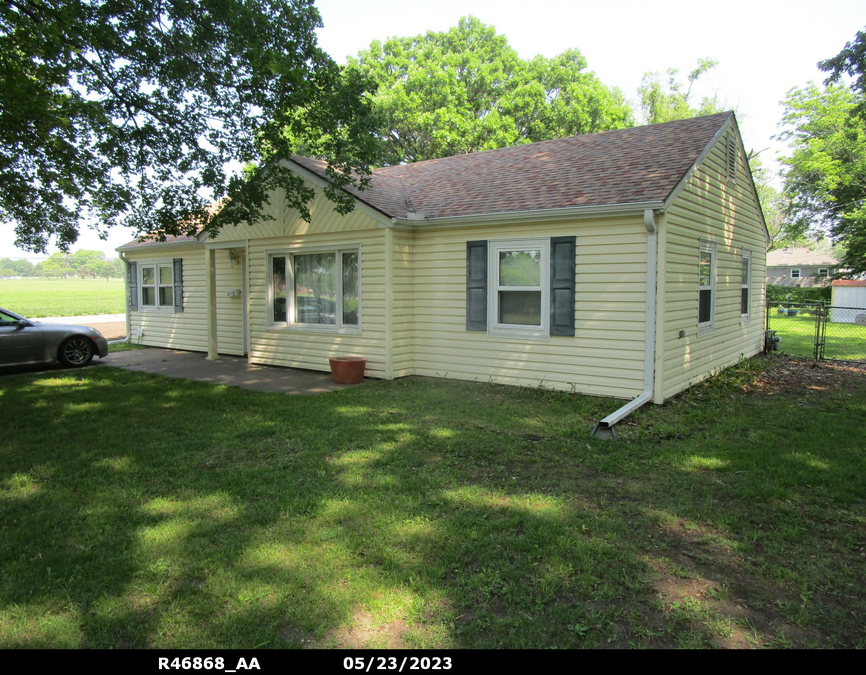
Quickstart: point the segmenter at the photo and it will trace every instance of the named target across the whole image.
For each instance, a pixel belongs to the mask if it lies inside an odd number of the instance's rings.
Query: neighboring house
[[[770,251],[767,255],[767,284],[794,287],[805,287],[826,286],[830,285],[830,278],[839,265],[839,261],[827,254],[816,252],[804,247],[786,247]]]
[[[584,393],[659,403],[712,373],[761,351],[763,343],[765,259],[768,237],[733,112],[667,123],[567,138],[374,170],[371,190],[356,192],[356,209],[345,217],[337,214],[320,190],[326,183],[323,161],[296,157],[288,165],[318,190],[306,223],[276,195],[268,209],[276,220],[223,229],[214,240],[175,238],[163,243],[131,243],[118,249],[129,263],[129,335],[141,344],[248,356],[249,362],[326,371],[330,355],[366,356],[368,376],[386,378],[419,375],[553,388]]]

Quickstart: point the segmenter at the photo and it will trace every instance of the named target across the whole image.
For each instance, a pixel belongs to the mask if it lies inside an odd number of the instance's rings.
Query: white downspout
[[[590,436],[615,439],[616,435],[613,427],[619,421],[653,398],[654,384],[655,338],[656,303],[657,233],[653,209],[646,209],[644,213],[644,223],[647,230],[647,257],[645,342],[644,390],[639,396],[604,418],[596,424]]]

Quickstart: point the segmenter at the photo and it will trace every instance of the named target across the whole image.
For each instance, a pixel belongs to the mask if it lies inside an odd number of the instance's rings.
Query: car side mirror
[[[19,320],[17,325],[22,328],[25,327],[32,326],[31,322],[25,319],[20,319],[22,320]]]

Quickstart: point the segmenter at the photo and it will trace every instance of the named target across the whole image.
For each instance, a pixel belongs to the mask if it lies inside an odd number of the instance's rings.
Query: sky
[[[736,109],[746,149],[760,151],[763,163],[778,172],[777,157],[787,149],[774,138],[782,112],[780,104],[789,89],[825,79],[816,62],[835,56],[866,24],[865,0],[731,0],[717,4],[688,0],[590,0],[434,0],[316,0],[324,25],[318,32],[320,46],[341,64],[374,41],[449,30],[462,16],[473,15],[502,34],[523,59],[540,54],[549,58],[568,49],[578,49],[604,85],[619,87],[634,106],[642,74],[678,68],[682,81],[700,58],[714,58],[720,64],[701,79],[696,96],[714,92],[730,108]],[[114,258],[114,249],[132,239],[132,231],[114,228],[107,241],[101,241],[94,232],[84,229],[73,249],[99,249]],[[0,257],[26,257],[34,261],[40,257],[15,248],[13,226],[0,224]]]

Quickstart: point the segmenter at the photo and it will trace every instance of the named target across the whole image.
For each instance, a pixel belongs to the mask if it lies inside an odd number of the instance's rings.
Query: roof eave
[[[200,245],[198,239],[191,239],[186,241],[174,242],[160,242],[156,241],[152,242],[132,242],[113,249],[118,252],[124,252],[148,249],[155,247],[177,247],[196,246]]]
[[[593,205],[573,207],[492,213],[483,213],[466,215],[428,218],[421,220],[402,218],[392,218],[392,224],[417,229],[426,229],[461,226],[505,224],[519,222],[544,222],[599,217],[630,216],[642,216],[645,210],[660,210],[665,203],[658,201],[649,201],[619,204]]]

